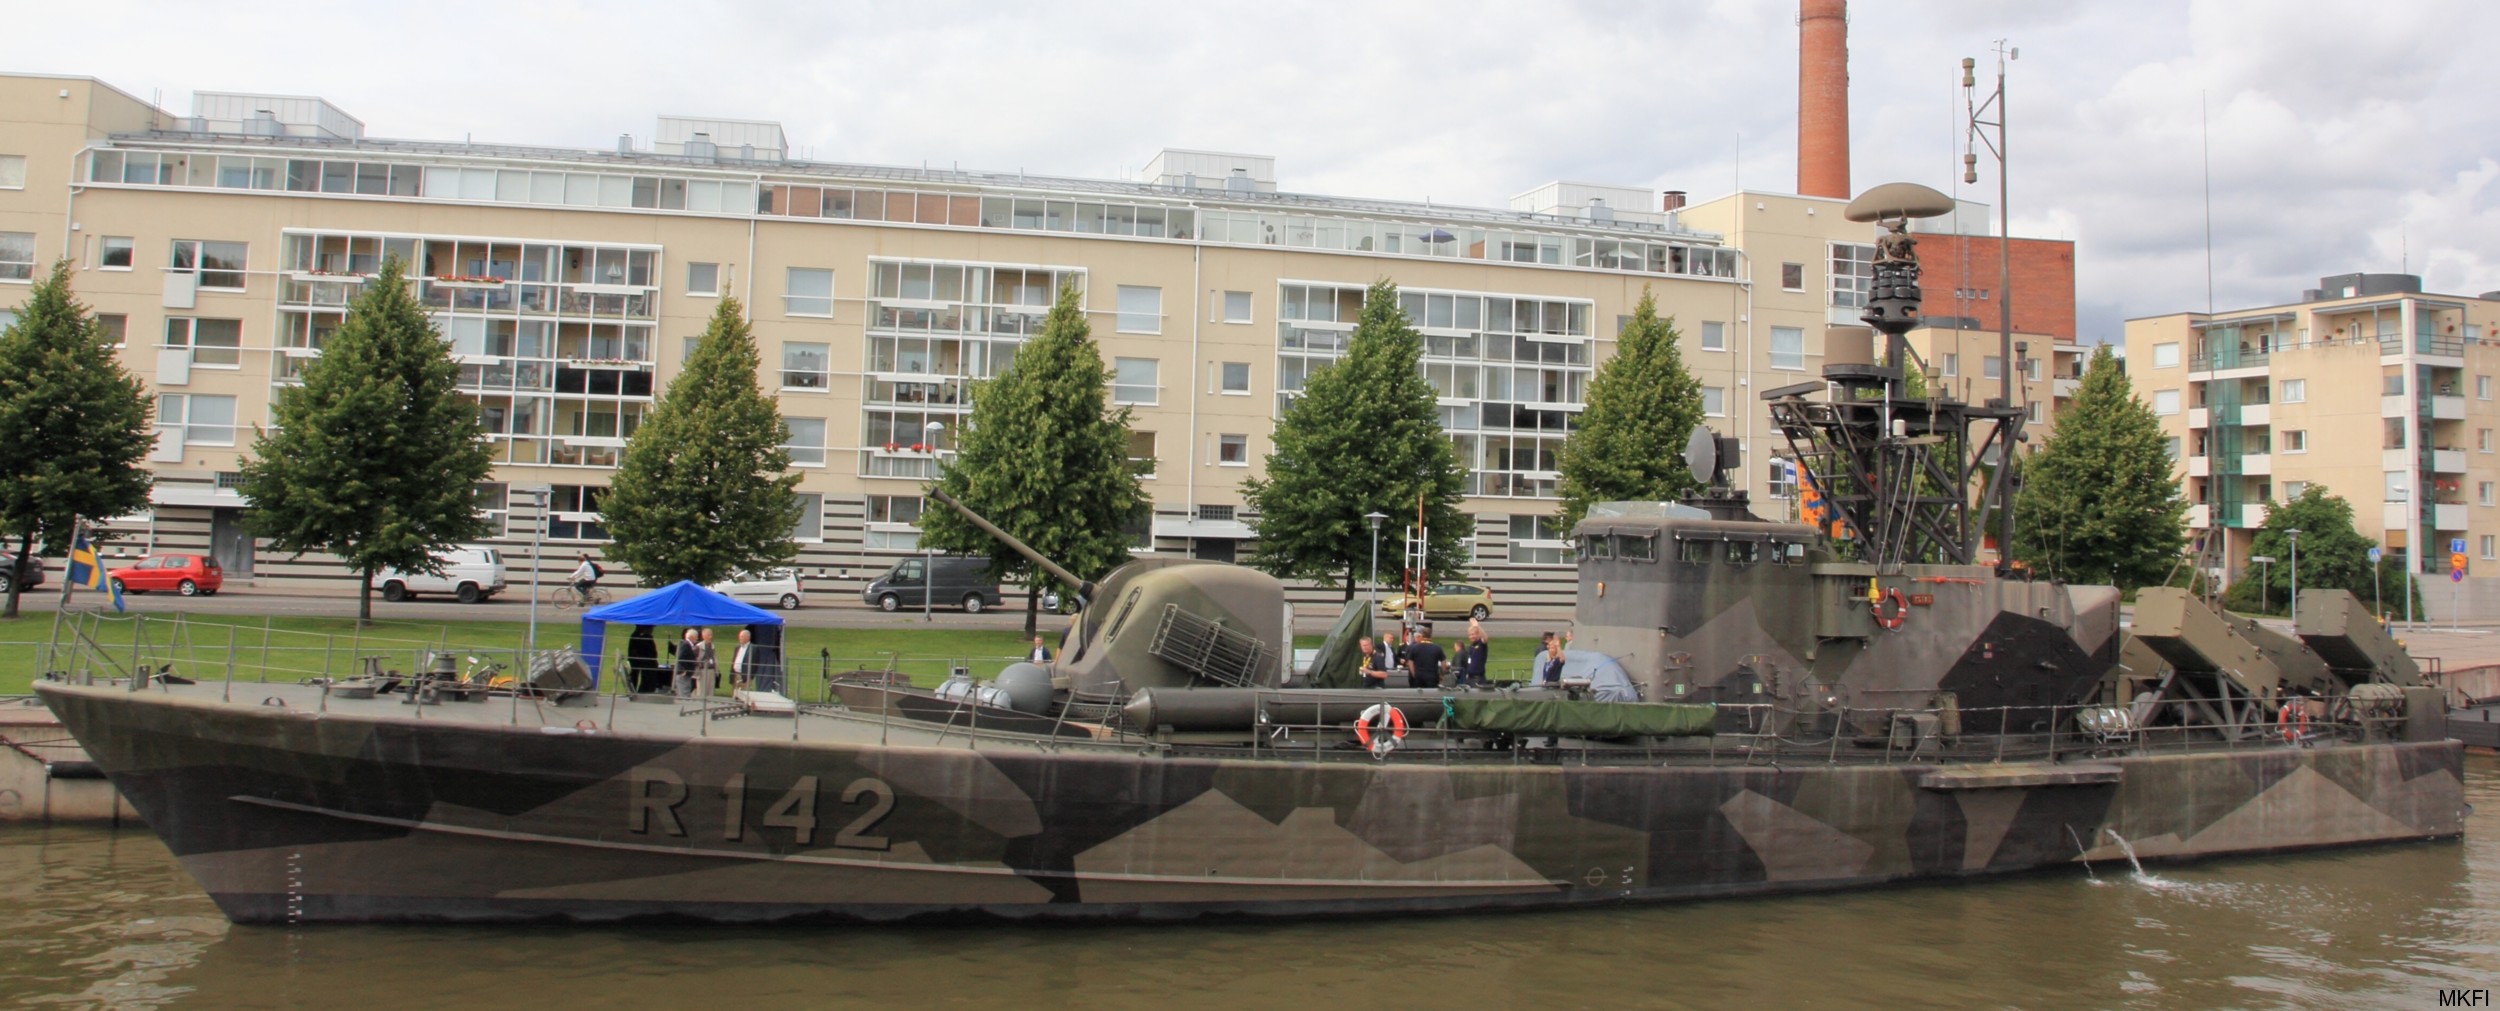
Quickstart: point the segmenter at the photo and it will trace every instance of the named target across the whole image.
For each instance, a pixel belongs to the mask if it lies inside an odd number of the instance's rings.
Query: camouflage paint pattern
[[[867,721],[811,721],[806,742],[765,739],[751,718],[732,736],[689,736],[675,714],[626,705],[619,716],[682,732],[496,725],[481,704],[418,717],[387,699],[316,703],[300,686],[266,689],[287,706],[221,702],[216,684],[149,690],[38,684],[41,694],[226,913],[239,922],[684,918],[731,921],[932,916],[1175,918],[1209,915],[1346,915],[1683,899],[1975,876],[2117,857],[2120,837],[2146,857],[2188,857],[2459,835],[2462,828],[2461,748],[2453,742],[2253,747],[2056,764],[1722,766],[1471,764],[1395,755],[1388,762],[1186,757],[1154,747],[932,742]]]

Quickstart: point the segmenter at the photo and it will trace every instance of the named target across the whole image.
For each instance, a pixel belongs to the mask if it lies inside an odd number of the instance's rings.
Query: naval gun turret
[[[1291,618],[1282,583],[1273,576],[1242,566],[1183,559],[1142,558],[1122,564],[1097,583],[1082,579],[942,491],[931,487],[930,496],[1064,584],[1080,604],[1050,672],[1052,685],[1072,704],[1114,705],[1138,691],[1155,688],[1279,686],[1287,676],[1291,656],[1286,637]]]

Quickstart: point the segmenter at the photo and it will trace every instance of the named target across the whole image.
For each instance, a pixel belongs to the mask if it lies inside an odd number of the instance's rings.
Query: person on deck
[[[1439,688],[1446,663],[1446,653],[1431,637],[1431,625],[1427,622],[1416,627],[1414,637],[1404,651],[1404,660],[1409,672],[1410,686],[1420,688]]]
[[[1471,619],[1466,638],[1454,660],[1455,682],[1460,685],[1479,685],[1488,684],[1487,665],[1489,654],[1489,642],[1480,624]]]
[[[1363,679],[1362,684],[1364,688],[1378,688],[1385,687],[1389,663],[1381,652],[1376,649],[1372,639],[1367,636],[1358,638],[1359,673]]]
[[[1543,651],[1540,662],[1539,682],[1547,684],[1559,684],[1565,663],[1564,658],[1564,641],[1550,631],[1543,634]]]

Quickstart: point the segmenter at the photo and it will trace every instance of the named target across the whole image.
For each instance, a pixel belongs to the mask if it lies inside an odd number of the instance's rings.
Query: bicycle
[[[546,602],[560,610],[569,610],[576,607],[589,608],[609,602],[613,597],[605,587],[595,585],[585,593],[579,592],[570,584],[557,587],[549,593]]]

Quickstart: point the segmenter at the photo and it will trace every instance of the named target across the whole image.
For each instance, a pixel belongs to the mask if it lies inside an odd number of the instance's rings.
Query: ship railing
[[[2311,719],[2285,724],[2274,709],[2233,724],[2176,722],[2178,711],[2154,710],[2150,725],[2098,726],[2082,718],[2125,708],[2099,704],[1983,707],[1889,706],[1798,707],[1774,703],[1719,703],[1712,733],[1687,737],[1596,740],[1534,734],[1501,735],[1455,726],[1450,719],[1411,720],[1400,743],[1378,759],[1358,741],[1349,722],[1326,724],[1277,720],[1263,703],[1256,729],[1245,742],[1214,740],[1215,735],[1130,734],[1184,753],[1238,754],[1245,750],[1268,757],[1339,761],[1608,765],[1675,764],[1782,766],[1801,764],[1900,766],[1948,763],[2050,763],[2149,754],[2302,748],[2401,737],[2402,714],[2371,714],[2368,699],[2358,704],[2339,696],[2309,700]]]

